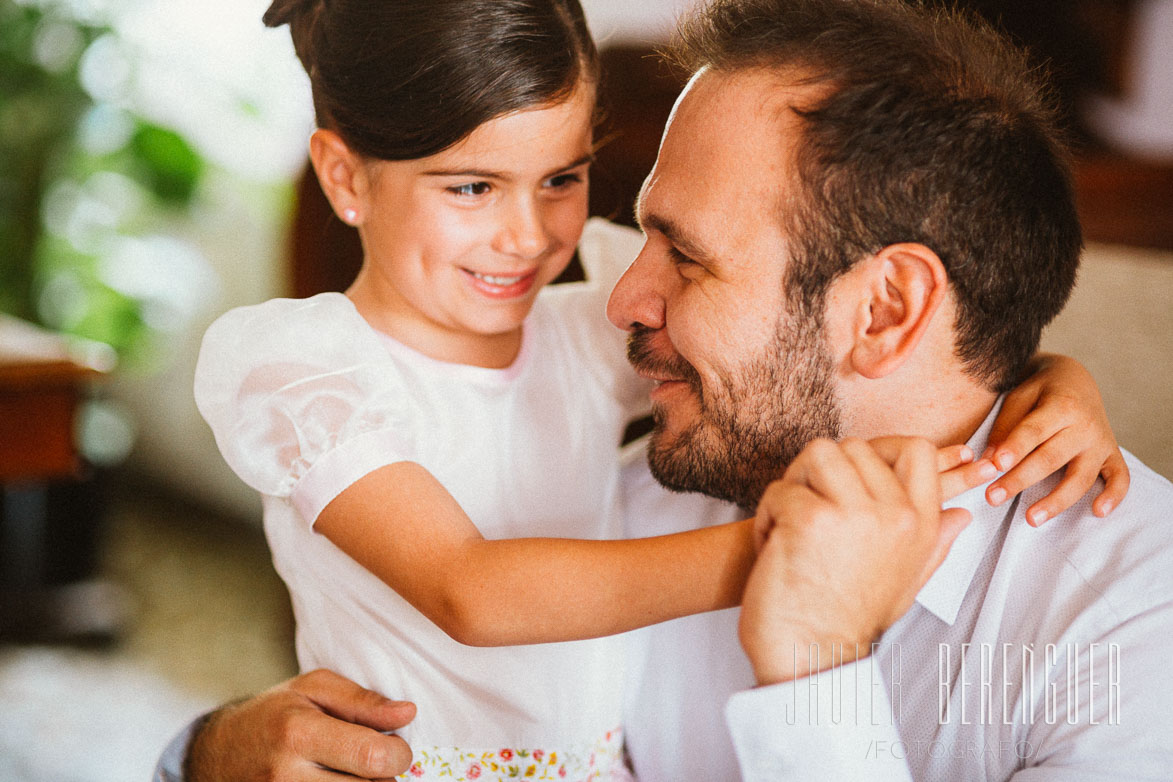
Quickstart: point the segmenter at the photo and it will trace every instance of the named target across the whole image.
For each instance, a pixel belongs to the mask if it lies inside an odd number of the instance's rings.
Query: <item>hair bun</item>
[[[285,24],[291,24],[296,17],[306,12],[317,11],[324,5],[324,0],[273,0],[267,11],[263,14],[262,21],[267,27],[278,27]]]

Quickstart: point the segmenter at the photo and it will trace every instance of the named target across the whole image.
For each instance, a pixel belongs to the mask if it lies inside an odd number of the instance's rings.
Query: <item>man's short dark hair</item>
[[[785,227],[794,245],[786,286],[793,306],[820,317],[829,284],[858,261],[893,243],[922,243],[941,257],[957,298],[956,350],[969,373],[997,391],[1013,388],[1037,347],[1042,328],[1062,309],[1074,284],[1082,242],[1067,156],[1043,77],[1028,66],[1026,55],[985,24],[956,11],[933,11],[897,0],[713,0],[682,23],[670,56],[692,72],[706,66],[722,71],[763,68],[794,76],[794,82],[826,87],[810,105],[791,107],[802,119],[802,139],[795,157],[799,193],[787,206]]]

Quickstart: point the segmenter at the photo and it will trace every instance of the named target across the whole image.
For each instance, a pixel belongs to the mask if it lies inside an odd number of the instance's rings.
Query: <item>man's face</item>
[[[693,81],[673,111],[656,164],[641,193],[637,214],[648,239],[641,253],[616,286],[607,309],[613,324],[630,331],[629,357],[638,372],[660,382],[651,394],[656,425],[649,445],[649,464],[658,481],[675,490],[698,491],[753,508],[765,488],[813,437],[839,435],[841,418],[833,387],[833,360],[825,344],[821,324],[789,313],[783,284],[789,252],[779,210],[786,208],[796,121],[784,107],[802,94],[763,72],[704,73]]]

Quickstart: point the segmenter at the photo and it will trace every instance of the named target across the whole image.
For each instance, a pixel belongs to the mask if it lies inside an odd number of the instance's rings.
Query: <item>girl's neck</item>
[[[358,312],[371,327],[419,353],[440,361],[494,369],[508,368],[516,360],[522,345],[523,330],[521,326],[511,331],[499,334],[478,334],[450,329],[415,315],[409,316],[397,308],[387,306],[371,294],[367,286],[354,285],[345,292]]]

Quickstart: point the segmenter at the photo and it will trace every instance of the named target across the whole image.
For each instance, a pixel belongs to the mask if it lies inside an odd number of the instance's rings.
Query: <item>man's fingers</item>
[[[322,669],[299,676],[289,684],[289,689],[311,701],[322,712],[312,711],[307,714],[305,720],[288,739],[293,744],[305,742],[300,755],[311,759],[327,770],[339,772],[363,779],[391,778],[406,771],[411,763],[412,751],[401,738],[381,733],[402,728],[414,719],[416,712],[415,704],[389,699],[329,670]]]
[[[807,445],[787,470],[783,479],[785,483],[796,483],[807,486],[818,496],[828,499],[837,504],[857,502],[866,492],[855,468],[839,443],[820,438],[812,441]]]
[[[937,471],[937,448],[925,440],[912,438],[902,450],[893,467],[896,475],[911,501],[920,519],[934,518],[941,506],[941,491],[939,475]]]
[[[887,503],[898,503],[903,498],[905,491],[897,477],[889,460],[880,454],[874,443],[855,438],[846,438],[841,443],[844,453],[854,466],[869,497]],[[888,449],[888,443],[881,443],[880,448]],[[910,441],[904,440],[904,448]]]
[[[406,772],[411,765],[412,753],[408,745],[398,736],[386,735],[366,727],[335,721],[323,722],[315,730],[314,746],[320,751],[312,759],[326,769],[362,779],[389,779]]]
[[[1128,491],[1130,483],[1130,472],[1121,454],[1118,449],[1105,463],[1100,472],[1105,481],[1105,487],[1093,503],[1093,512],[1100,517],[1106,516],[1119,505]]]
[[[933,552],[928,561],[917,586],[917,591],[926,584],[933,574],[944,560],[957,537],[972,520],[972,516],[969,511],[958,508],[954,508],[941,511],[937,539]]]
[[[411,722],[415,715],[415,705],[408,702],[395,701],[385,697],[329,670],[321,669],[303,675],[294,680],[290,688],[309,699],[327,713],[342,720],[382,731],[398,730]]]

